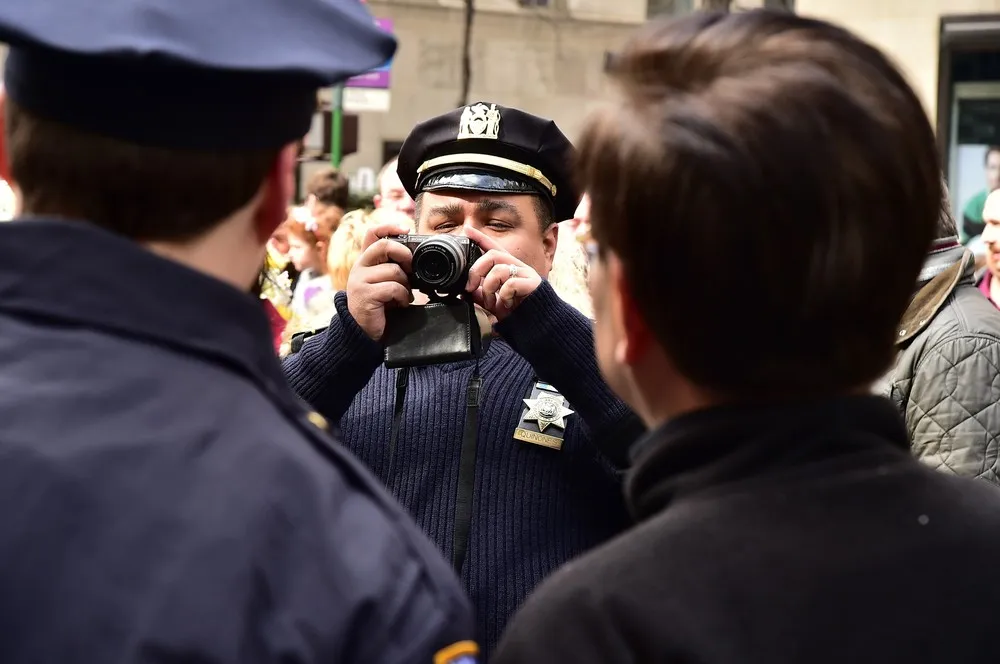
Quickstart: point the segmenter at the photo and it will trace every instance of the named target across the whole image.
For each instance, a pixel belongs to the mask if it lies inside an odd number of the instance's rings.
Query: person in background
[[[293,208],[284,225],[287,234],[289,247],[288,254],[290,262],[299,273],[299,277],[295,285],[291,303],[291,315],[301,318],[317,319],[328,319],[334,312],[332,297],[333,292],[327,272],[327,254],[331,237],[334,232],[331,215],[322,214],[318,217],[314,217],[304,208]]]
[[[985,201],[982,214],[984,225],[982,239],[986,252],[986,268],[978,282],[978,287],[984,296],[996,307],[1000,310],[1000,189],[990,194]]]
[[[265,258],[267,240],[287,214],[300,142],[314,116],[317,91],[384,63],[395,51],[395,39],[378,29],[362,3],[319,0],[172,2],[137,0],[80,4],[77,0],[0,1],[0,41],[8,45],[0,110],[20,217],[0,225],[0,656],[4,664],[130,662],[458,664],[476,657],[470,607],[453,573],[434,547],[369,472],[329,435],[326,420],[303,407],[283,378],[261,302],[250,294]]]
[[[327,217],[326,223],[334,228],[339,220],[346,212],[349,206],[350,199],[348,178],[335,167],[327,167],[311,176],[306,188],[306,200],[304,205],[311,215],[317,219]]]
[[[975,257],[960,245],[949,199],[946,194],[942,199],[937,237],[923,265],[913,297],[898,327],[896,342],[898,353],[894,366],[880,384],[880,390],[894,402],[904,418],[915,456],[935,468],[957,475],[982,478],[1000,484],[1000,406],[993,387],[1000,371],[1000,313],[977,289],[974,277]]]
[[[588,286],[588,260],[585,249],[577,232],[581,227],[575,218],[579,215],[579,211],[574,215],[574,219],[561,222],[557,247],[548,279],[552,287],[559,296],[589,318],[593,319],[593,309]]]
[[[398,164],[398,158],[394,158],[385,164],[378,175],[378,193],[373,197],[373,202],[376,209],[386,209],[398,211],[406,215],[412,219],[414,215],[414,200],[405,189],[397,172]]]
[[[332,237],[327,255],[327,266],[329,278],[334,291],[346,290],[350,272],[363,250],[364,239],[368,230],[380,225],[393,224],[409,228],[411,232],[415,231],[412,218],[392,207],[385,207],[372,210],[356,210],[346,214]]]
[[[281,306],[278,293],[282,292],[281,284],[275,281],[274,271],[266,260],[257,280],[250,292],[260,299],[271,326],[272,337],[276,353],[280,352],[282,342],[290,314],[288,306]],[[284,272],[280,275],[287,276]]]
[[[894,662],[913,664],[994,664],[1000,588],[986,575],[1000,555],[1000,492],[992,485],[935,472],[912,457],[906,427],[892,402],[869,391],[893,360],[897,324],[907,307],[936,229],[942,194],[935,134],[918,97],[887,56],[842,28],[788,12],[760,10],[736,13],[698,13],[645,24],[611,63],[617,100],[585,123],[579,147],[578,181],[590,195],[594,243],[591,266],[597,353],[604,376],[652,429],[634,448],[625,491],[637,526],[550,576],[511,621],[493,664],[612,664],[668,662],[727,664],[828,664]],[[719,300],[737,281],[741,297]]]
[[[1000,146],[988,146],[984,162],[987,188],[978,193],[967,202],[963,210],[963,217],[959,235],[963,244],[969,245],[978,252],[981,248],[981,243],[979,239],[985,228],[984,210],[987,197],[993,192],[1000,189]]]
[[[363,241],[368,230],[381,224],[395,224],[412,229],[412,219],[404,214],[389,208],[373,210],[354,210],[345,215],[331,238],[327,258],[327,277],[334,292],[346,289],[347,281],[351,269],[363,250]],[[279,354],[285,358],[292,350],[292,340],[297,336],[301,342],[330,325],[330,315],[336,315],[336,310],[326,313],[325,319],[322,312],[317,314],[293,315],[283,329],[279,346]]]

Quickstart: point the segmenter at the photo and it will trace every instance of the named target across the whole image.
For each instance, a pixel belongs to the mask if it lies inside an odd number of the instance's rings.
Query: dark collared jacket
[[[366,471],[317,427],[323,420],[303,409],[283,379],[264,312],[252,297],[83,223],[35,220],[0,224],[0,659],[9,664],[36,662],[394,662],[431,663],[437,651],[473,635],[467,602],[447,563]]]
[[[627,484],[628,503],[640,523],[617,539],[564,567],[544,583],[513,619],[495,657],[495,664],[538,662],[558,664],[874,664],[886,662],[916,664],[991,664],[996,662],[996,607],[1000,606],[1000,588],[985,575],[1000,555],[1000,491],[988,484],[937,473],[910,457],[906,430],[892,403],[871,395],[768,408],[720,407],[675,418],[639,444]]]

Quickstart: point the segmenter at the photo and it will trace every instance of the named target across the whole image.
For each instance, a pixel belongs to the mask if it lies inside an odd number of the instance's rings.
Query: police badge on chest
[[[530,397],[523,400],[525,407],[513,436],[517,440],[558,450],[562,448],[566,428],[567,418],[574,414],[568,403],[556,389],[547,383],[536,381],[532,388]]]

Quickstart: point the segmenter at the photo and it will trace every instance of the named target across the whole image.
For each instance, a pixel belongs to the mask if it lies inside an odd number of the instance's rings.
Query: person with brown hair
[[[269,237],[287,214],[299,144],[315,113],[317,91],[383,64],[395,51],[395,39],[379,30],[362,3],[325,0],[172,2],[141,1],[80,3],[76,0],[0,1],[0,41],[9,43],[4,75],[5,146],[19,214],[0,226],[0,631],[3,662],[211,662],[215,663],[464,662],[477,651],[468,601],[443,558],[378,481],[331,436],[325,418],[305,408],[284,380],[262,304],[254,295]]]
[[[994,613],[1000,592],[983,574],[1000,556],[1000,494],[990,485],[937,473],[911,457],[905,425],[892,403],[868,392],[894,359],[894,337],[936,229],[942,193],[934,132],[915,93],[883,53],[842,28],[785,12],[753,11],[652,21],[631,39],[611,69],[619,97],[587,122],[579,145],[578,177],[591,202],[592,252],[591,281],[596,317],[595,343],[603,375],[651,429],[633,449],[625,493],[637,526],[552,575],[514,617],[493,660],[497,663],[711,662],[715,664],[812,664],[891,661],[915,664],[986,663],[996,660]]]
[[[313,175],[307,186],[307,196],[305,206],[313,216],[319,217],[326,211],[332,208],[336,212],[335,216],[339,219],[346,211],[349,206],[349,179],[337,169],[332,167],[327,167]]]

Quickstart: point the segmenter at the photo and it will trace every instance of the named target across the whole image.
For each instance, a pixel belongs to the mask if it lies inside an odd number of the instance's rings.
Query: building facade
[[[977,201],[981,201],[983,192],[998,185],[1000,174],[1000,0],[796,0],[799,13],[823,18],[842,24],[868,39],[890,54],[907,74],[936,125],[939,144],[951,190],[954,210],[959,221],[977,214]],[[963,233],[963,239],[975,238],[972,228]]]
[[[636,28],[653,15],[687,13],[712,0],[481,0],[477,0],[470,44],[471,85],[467,101],[486,100],[552,118],[571,139],[576,136],[587,114],[607,95],[604,69],[606,54],[618,50]],[[381,164],[397,151],[400,143],[416,123],[459,106],[462,80],[462,50],[465,18],[464,0],[370,0],[369,6],[375,17],[390,18],[400,45],[391,68],[390,102],[388,111],[358,112],[358,150],[345,158],[342,165],[357,190],[369,187]],[[739,6],[785,6],[793,0],[740,0]]]
[[[603,74],[605,53],[619,49],[633,29],[647,19],[647,0],[476,0],[470,47],[470,87],[467,101],[487,100],[553,118],[569,136],[575,135],[588,111],[601,102],[606,92]],[[388,111],[358,112],[357,151],[344,159],[342,168],[352,176],[352,183],[361,190],[373,184],[373,176],[385,160],[397,152],[400,144],[416,123],[460,105],[465,19],[464,0],[373,0],[368,4],[375,17],[390,18],[400,45],[391,67]]]

